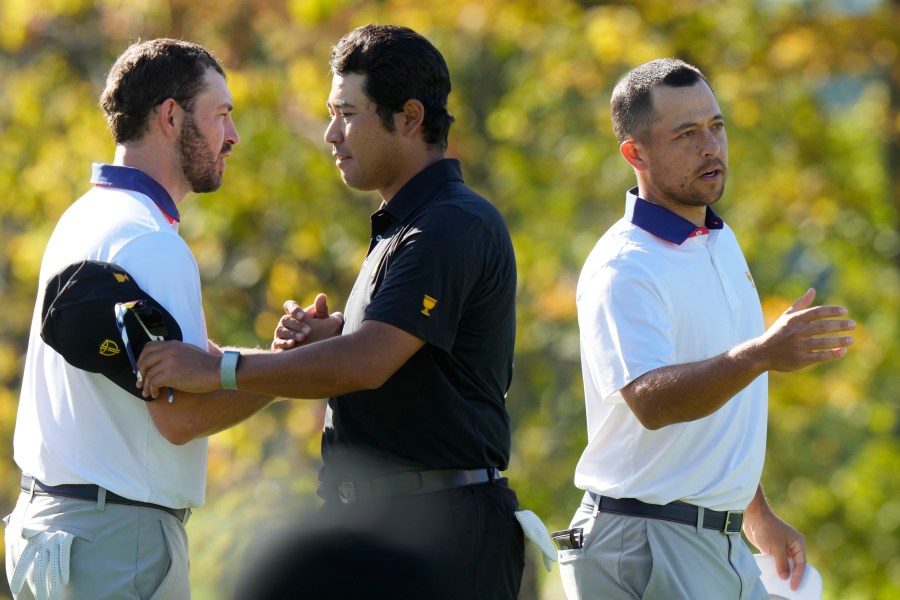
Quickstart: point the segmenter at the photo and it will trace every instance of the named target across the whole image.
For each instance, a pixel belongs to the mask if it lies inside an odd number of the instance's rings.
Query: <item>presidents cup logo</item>
[[[127,274],[121,273],[113,273],[114,276],[119,283],[124,283],[125,281],[129,281],[129,278]]]
[[[424,295],[423,301],[423,309],[420,314],[430,317],[430,310],[434,309],[437,303],[436,299],[428,295]]]
[[[99,354],[108,357],[115,356],[121,352],[119,347],[114,341],[107,339],[99,346]]]

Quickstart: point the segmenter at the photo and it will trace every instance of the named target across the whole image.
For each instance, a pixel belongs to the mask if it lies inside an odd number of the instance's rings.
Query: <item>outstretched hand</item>
[[[275,329],[272,350],[287,350],[305,344],[323,340],[341,334],[344,322],[343,316],[341,312],[329,313],[326,295],[319,293],[312,305],[303,310],[294,300],[289,300],[284,303],[285,315],[281,317]]]
[[[855,321],[841,318],[848,314],[847,308],[839,306],[818,306],[810,308],[815,296],[815,289],[811,288],[786,310],[758,341],[761,350],[760,354],[767,363],[766,370],[791,371],[815,364],[836,360],[845,355],[854,338],[843,334],[856,328]]]

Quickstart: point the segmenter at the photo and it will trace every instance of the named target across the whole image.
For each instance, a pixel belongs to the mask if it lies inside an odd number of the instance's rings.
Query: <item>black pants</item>
[[[380,564],[379,555],[385,556],[384,550],[401,552],[402,564],[382,564],[391,598],[445,598],[449,600],[514,600],[518,594],[524,566],[524,548],[523,533],[514,515],[519,503],[506,478],[492,482],[420,495],[401,496],[347,505],[328,500],[319,512],[324,524],[373,546],[368,554],[370,561]],[[372,581],[365,597],[374,598],[380,581]],[[353,567],[348,563],[345,582],[354,578]],[[340,590],[340,581],[331,587],[331,593]]]

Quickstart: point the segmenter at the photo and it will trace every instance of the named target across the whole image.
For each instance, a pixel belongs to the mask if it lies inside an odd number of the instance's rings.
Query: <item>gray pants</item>
[[[144,600],[186,600],[190,598],[188,563],[188,543],[184,524],[165,511],[149,508],[39,495],[22,492],[13,513],[8,517],[5,536],[7,578],[11,579],[16,564],[27,543],[22,536],[23,527],[53,531],[61,530],[77,536],[72,544],[70,556],[70,582],[63,590],[62,598],[69,600]],[[35,596],[32,570],[16,600],[33,600]]]
[[[612,600],[768,600],[769,596],[759,578],[760,572],[750,551],[739,535],[728,535],[712,530],[661,520],[599,512],[595,517],[593,502],[583,502],[574,517],[570,527],[583,527],[584,540],[582,549],[563,550],[559,551],[559,566],[565,592],[569,600],[593,599]]]

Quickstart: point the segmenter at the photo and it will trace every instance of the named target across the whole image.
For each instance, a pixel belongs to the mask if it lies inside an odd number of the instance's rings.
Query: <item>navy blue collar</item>
[[[725,226],[723,220],[717,216],[711,207],[707,206],[705,222],[705,228],[696,226],[691,222],[661,206],[645,200],[637,196],[637,187],[629,190],[628,195],[634,197],[635,201],[631,221],[634,224],[655,236],[672,243],[679,244],[696,235],[708,233],[708,230],[721,229]]]
[[[177,206],[163,186],[143,172],[135,168],[99,163],[94,163],[93,168],[91,182],[96,185],[118,188],[139,192],[149,197],[168,218],[170,223],[179,222],[180,216]]]

